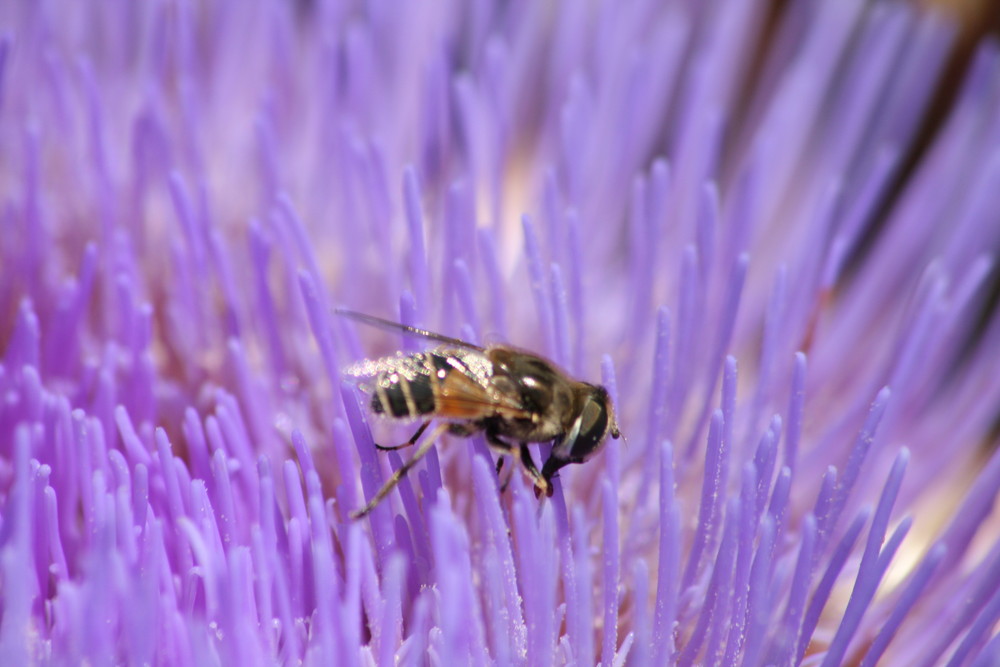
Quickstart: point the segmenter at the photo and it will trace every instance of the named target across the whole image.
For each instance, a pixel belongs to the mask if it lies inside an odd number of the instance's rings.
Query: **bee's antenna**
[[[613,439],[621,439],[624,447],[628,448],[628,441],[618,424],[617,417],[614,413],[612,407],[610,434]]]

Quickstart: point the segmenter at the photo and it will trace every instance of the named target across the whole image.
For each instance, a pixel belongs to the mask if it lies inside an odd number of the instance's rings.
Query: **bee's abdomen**
[[[395,418],[415,418],[436,412],[435,386],[439,381],[441,372],[447,373],[452,369],[444,356],[431,353],[420,353],[414,355],[398,358],[391,369],[380,372],[375,379],[375,388],[371,400],[371,408],[373,412]]]
[[[433,413],[435,409],[435,401],[432,387],[426,377],[418,377],[411,381],[402,378],[386,387],[382,387],[372,395],[371,408],[373,412],[395,418],[413,418],[423,415]],[[408,388],[410,395],[409,402],[403,384]]]

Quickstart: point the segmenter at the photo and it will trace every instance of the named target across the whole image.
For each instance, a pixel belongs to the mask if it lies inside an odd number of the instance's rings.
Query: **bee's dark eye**
[[[571,463],[583,463],[594,455],[600,448],[609,433],[616,438],[620,435],[615,422],[611,405],[607,392],[601,387],[587,385],[585,390],[577,394],[576,416],[564,438],[554,446],[541,471],[544,480],[551,480],[556,471]]]
[[[590,396],[585,402],[574,428],[576,431],[578,423],[578,435],[570,445],[568,459],[574,462],[582,462],[594,454],[607,435],[609,424],[609,415],[606,403]]]
[[[565,438],[554,447],[550,458],[551,464],[559,466],[569,463],[582,463],[596,453],[612,428],[612,420],[609,401],[605,391],[598,387],[582,398],[578,414]]]

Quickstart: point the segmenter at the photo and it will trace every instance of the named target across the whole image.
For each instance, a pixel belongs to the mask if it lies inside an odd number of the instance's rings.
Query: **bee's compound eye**
[[[595,453],[606,437],[609,427],[609,415],[607,402],[599,396],[590,396],[585,401],[573,429],[577,436],[569,443],[569,451],[565,453],[567,459],[574,462],[583,462]]]

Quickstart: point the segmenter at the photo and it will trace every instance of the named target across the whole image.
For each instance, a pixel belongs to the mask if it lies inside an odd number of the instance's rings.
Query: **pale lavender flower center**
[[[825,0],[772,9],[761,2],[368,3],[180,2],[10,3],[0,14],[0,664],[90,664],[989,665],[1000,655],[1000,550],[993,508],[1000,482],[995,423],[1000,399],[1000,319],[990,302],[1000,211],[1000,59],[994,42],[980,46],[943,121],[926,122],[954,36],[946,19],[900,3]],[[344,367],[363,358],[422,350],[427,341],[358,327],[332,310],[342,306],[484,344],[506,342],[549,357],[571,377],[607,387],[624,435],[587,463],[560,469],[552,499],[537,498],[519,470],[504,491],[485,438],[446,436],[364,521],[349,518],[412,453],[375,450],[407,438],[417,426],[380,419]],[[934,128],[925,151],[913,151],[924,126]],[[552,447],[532,444],[536,461]]]

